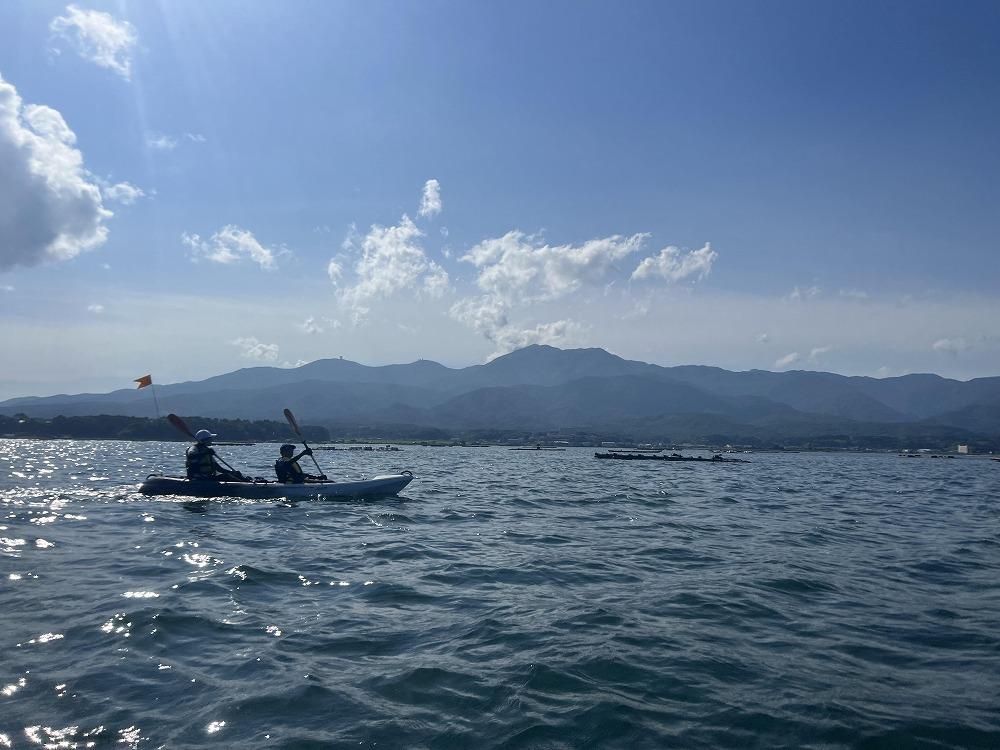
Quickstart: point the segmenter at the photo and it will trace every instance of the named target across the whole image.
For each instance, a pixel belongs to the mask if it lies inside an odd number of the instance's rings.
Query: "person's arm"
[[[297,461],[304,456],[308,455],[309,456],[313,456],[313,452],[311,448],[306,448],[298,454],[292,458],[292,461]]]

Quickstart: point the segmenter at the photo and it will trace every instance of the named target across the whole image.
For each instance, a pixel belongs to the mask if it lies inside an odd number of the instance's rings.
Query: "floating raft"
[[[710,458],[687,456],[683,456],[679,454],[665,455],[656,455],[645,453],[605,453],[595,452],[595,458],[602,459],[633,460],[689,462],[726,463],[751,463],[742,459],[726,458],[720,455],[715,455]]]

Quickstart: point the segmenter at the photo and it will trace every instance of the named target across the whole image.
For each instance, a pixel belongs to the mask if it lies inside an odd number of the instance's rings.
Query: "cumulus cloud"
[[[373,225],[361,243],[360,256],[352,268],[357,278],[353,285],[342,286],[339,293],[339,302],[348,309],[355,325],[362,322],[370,312],[370,304],[375,300],[388,298],[403,290],[412,289],[422,290],[430,296],[441,296],[449,287],[448,273],[438,264],[429,259],[418,241],[423,234],[405,214],[397,226],[385,227]],[[339,270],[329,275],[336,284],[342,271],[337,263]]]
[[[263,270],[271,270],[277,267],[276,257],[288,252],[283,248],[269,248],[261,244],[250,231],[233,225],[227,225],[214,233],[207,241],[196,234],[182,233],[181,240],[192,252],[192,260],[196,261],[203,258],[216,263],[225,264],[235,263],[247,259],[258,264]]]
[[[629,237],[615,236],[592,240],[577,246],[541,244],[516,229],[498,238],[487,239],[473,247],[461,260],[472,264],[477,270],[476,283],[480,289],[508,303],[554,300],[577,290],[585,283],[602,284],[614,263],[641,249],[648,235],[636,234]]]
[[[232,345],[238,347],[241,351],[241,356],[248,359],[263,361],[274,361],[278,360],[279,348],[277,344],[267,344],[260,341],[255,337],[240,337],[228,342]]]
[[[767,343],[770,341],[770,337],[768,333],[764,332],[759,334],[754,338],[757,343]]]
[[[199,133],[194,133],[188,132],[184,134],[184,137],[190,141],[197,143],[205,143],[207,139],[205,136]]]
[[[566,342],[581,332],[581,327],[568,319],[529,328],[523,328],[509,322],[510,309],[515,306],[560,299],[575,292],[588,284],[594,286],[603,284],[617,262],[640,250],[648,235],[636,234],[629,237],[615,236],[593,240],[579,245],[548,245],[519,231],[511,231],[501,237],[486,239],[469,250],[461,259],[477,268],[476,283],[483,294],[461,300],[450,307],[450,316],[496,344],[499,353],[532,343]]]
[[[490,295],[486,295],[478,297],[470,297],[457,301],[450,309],[450,316],[484,337],[491,341],[495,341],[497,332],[509,325],[508,314],[508,305],[497,297]]]
[[[147,194],[142,189],[127,182],[121,182],[104,188],[103,195],[107,200],[119,203],[123,205],[131,205]]]
[[[102,304],[92,304],[87,307],[87,311],[94,314],[99,314],[103,313],[105,308]]]
[[[450,310],[451,317],[467,326],[494,344],[496,349],[490,358],[533,344],[572,345],[581,340],[585,330],[583,326],[572,320],[562,320],[541,324],[528,328],[523,328],[512,324],[508,316],[509,311],[508,306],[504,301],[493,295],[484,295],[462,299],[455,303]]]
[[[646,258],[641,261],[631,276],[633,280],[661,278],[671,282],[678,282],[690,278],[696,281],[701,280],[708,276],[717,257],[717,253],[711,249],[710,243],[706,243],[700,250],[685,252],[675,246],[669,246],[662,249],[658,255]]]
[[[936,340],[932,345],[933,350],[939,352],[952,355],[956,355],[971,348],[971,344],[965,339],[961,337],[956,337],[952,338],[944,338]]]
[[[495,339],[496,349],[491,358],[534,344],[544,344],[564,347],[577,345],[581,340],[585,332],[584,327],[575,321],[566,319],[547,323],[539,324],[531,328],[519,328],[512,326],[507,326],[497,330]]]
[[[440,185],[437,179],[428,179],[423,188],[421,201],[418,213],[421,217],[432,218],[438,215],[442,210],[443,206],[440,191]]]
[[[29,266],[45,261],[66,260],[104,243],[108,234],[104,221],[113,215],[104,208],[99,184],[91,178],[83,165],[83,156],[75,146],[76,136],[57,111],[42,105],[24,105],[15,87],[0,77],[0,239],[0,272],[18,265]]]
[[[99,66],[113,71],[126,80],[130,80],[132,51],[139,40],[134,27],[126,21],[118,19],[108,13],[94,10],[81,9],[71,4],[66,7],[64,15],[58,16],[52,20],[49,27],[51,32],[72,45],[81,57]]]

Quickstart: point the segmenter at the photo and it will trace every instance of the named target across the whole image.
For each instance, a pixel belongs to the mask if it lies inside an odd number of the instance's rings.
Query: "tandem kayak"
[[[406,471],[401,473],[382,475],[366,480],[335,482],[316,482],[301,484],[285,484],[268,481],[244,482],[228,482],[201,480],[189,480],[185,478],[151,475],[138,487],[141,494],[154,496],[174,495],[209,498],[232,497],[252,499],[383,496],[396,495],[413,480],[412,472]]]

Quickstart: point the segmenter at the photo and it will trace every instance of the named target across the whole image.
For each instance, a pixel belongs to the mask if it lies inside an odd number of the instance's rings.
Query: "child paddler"
[[[304,483],[312,481],[327,481],[326,475],[310,475],[303,471],[298,463],[298,459],[306,455],[313,456],[313,450],[307,447],[295,456],[294,453],[296,446],[291,444],[285,444],[280,447],[280,458],[275,461],[275,470],[278,481],[282,483]]]

